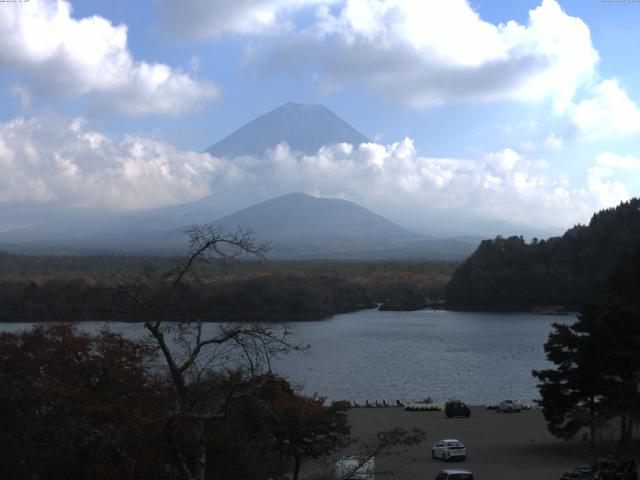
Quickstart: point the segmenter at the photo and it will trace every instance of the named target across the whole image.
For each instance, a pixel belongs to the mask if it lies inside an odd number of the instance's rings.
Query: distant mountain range
[[[435,239],[414,233],[352,202],[338,199],[317,198],[300,193],[291,193],[248,207],[210,223],[232,232],[238,229],[252,229],[258,241],[271,243],[270,258],[425,258],[462,259],[478,245],[480,238]],[[14,230],[0,234],[0,249],[30,253],[97,253],[114,252],[162,254],[179,254],[186,250],[187,242],[184,232],[190,223],[185,223],[180,227],[166,228],[165,217],[113,218],[98,225],[73,226],[56,223]],[[198,211],[183,206],[176,214],[184,213],[186,217]]]
[[[282,143],[287,143],[292,150],[298,151],[309,154],[315,153],[323,146],[345,142],[354,145],[369,142],[367,138],[329,109],[322,105],[298,104],[289,102],[249,122],[231,134],[205,150],[212,155],[220,156],[261,155],[268,149]]]

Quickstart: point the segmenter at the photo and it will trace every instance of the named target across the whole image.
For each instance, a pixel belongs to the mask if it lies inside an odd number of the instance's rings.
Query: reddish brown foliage
[[[154,355],[154,351],[140,344],[128,341],[116,334],[104,332],[94,337],[80,333],[68,324],[35,327],[32,331],[16,334],[0,333],[0,448],[3,453],[0,457],[0,468],[6,478],[92,479],[163,478],[159,437],[162,416],[159,412],[164,403],[164,385],[148,375],[144,366]]]

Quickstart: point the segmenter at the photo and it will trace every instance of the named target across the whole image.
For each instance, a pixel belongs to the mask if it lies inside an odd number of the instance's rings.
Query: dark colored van
[[[464,403],[458,400],[451,400],[445,403],[445,414],[447,418],[458,417],[464,417],[469,418],[471,413],[469,407]]]

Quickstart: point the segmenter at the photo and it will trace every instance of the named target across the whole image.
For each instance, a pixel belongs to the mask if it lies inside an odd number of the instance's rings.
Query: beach
[[[472,471],[476,480],[533,480],[556,479],[565,471],[579,465],[587,464],[596,457],[589,455],[580,441],[568,442],[555,438],[547,431],[545,421],[541,411],[536,409],[515,413],[500,413],[481,407],[471,407],[471,418],[446,418],[443,412],[409,412],[397,407],[381,408],[355,408],[350,410],[348,416],[354,437],[371,438],[378,432],[398,427],[406,429],[419,428],[427,433],[427,442],[396,454],[381,455],[376,458],[376,479],[391,478],[395,480],[433,480],[439,471],[446,468],[464,468]],[[431,448],[436,441],[447,438],[457,438],[467,446],[467,460],[460,462],[448,462],[431,458]]]

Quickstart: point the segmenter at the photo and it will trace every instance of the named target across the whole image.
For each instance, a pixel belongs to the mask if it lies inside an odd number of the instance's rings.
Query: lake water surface
[[[291,323],[296,335],[294,342],[311,345],[308,351],[291,353],[273,361],[274,369],[288,378],[308,394],[316,393],[334,399],[347,399],[361,403],[385,400],[389,402],[430,397],[438,403],[454,396],[472,404],[488,403],[507,398],[529,401],[539,396],[530,370],[547,366],[543,347],[553,322],[568,323],[575,321],[575,317],[526,314],[461,312],[424,310],[412,312],[388,312],[367,310],[335,316],[324,321]],[[108,327],[130,338],[138,338],[144,334],[143,325],[112,322]],[[83,322],[78,327],[94,333],[104,327],[105,322]],[[0,330],[10,331],[28,328],[28,324],[0,324]]]

